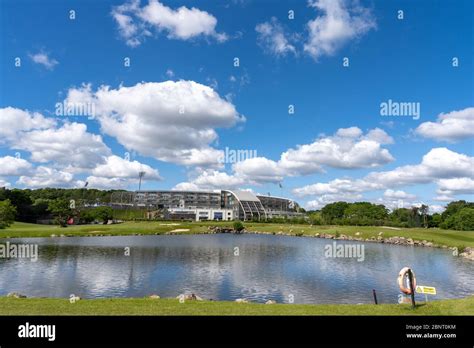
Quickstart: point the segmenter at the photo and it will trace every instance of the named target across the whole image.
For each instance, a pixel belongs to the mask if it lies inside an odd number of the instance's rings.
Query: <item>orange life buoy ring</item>
[[[416,279],[414,271],[412,270],[408,267],[404,267],[399,273],[398,278],[398,284],[401,291],[406,294],[411,294],[411,290],[409,286],[408,277],[408,272],[410,269],[413,277],[413,288],[415,291],[416,287]]]

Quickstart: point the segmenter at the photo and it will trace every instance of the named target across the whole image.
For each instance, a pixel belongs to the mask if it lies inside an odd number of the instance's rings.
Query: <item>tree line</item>
[[[341,202],[337,202],[328,204],[318,211],[312,211],[308,212],[311,223],[316,224],[325,225],[329,224],[336,225],[377,226],[382,225],[396,227],[423,227],[428,228],[435,227],[439,227],[443,229],[466,230],[474,230],[474,203],[460,200],[450,202],[442,213],[429,214],[429,207],[425,205],[418,206],[414,206],[410,208],[398,208],[391,211],[381,204],[375,204],[368,202],[357,202],[353,203]]]
[[[120,190],[74,189],[44,188],[35,190],[25,189],[11,189],[2,188],[0,192],[0,228],[4,228],[14,221],[34,223],[42,219],[53,219],[56,224],[66,226],[71,218],[76,223],[106,222],[116,216],[122,219],[127,219],[123,211],[115,210],[108,206],[110,202],[112,193]],[[328,204],[318,211],[309,211],[303,216],[292,219],[275,217],[266,222],[285,223],[302,223],[320,225],[390,226],[397,227],[439,227],[443,229],[466,230],[474,230],[474,203],[460,200],[449,203],[443,212],[430,214],[428,206],[424,205],[417,207],[395,209],[391,211],[381,204],[375,204],[368,202],[360,202],[350,203],[341,201]]]
[[[39,220],[46,219],[54,219],[54,222],[64,227],[71,218],[80,223],[89,223],[93,221],[106,221],[112,218],[113,209],[104,205],[110,203],[111,194],[117,190],[103,190],[80,188],[82,189],[70,189],[46,188],[33,190],[27,189],[12,189],[0,188],[0,229],[9,225],[14,221],[35,223]]]

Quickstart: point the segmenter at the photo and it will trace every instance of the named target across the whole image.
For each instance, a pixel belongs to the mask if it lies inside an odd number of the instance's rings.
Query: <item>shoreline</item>
[[[304,234],[300,235],[294,233],[254,231],[244,230],[240,232],[237,232],[230,229],[226,229],[223,231],[217,231],[211,228],[210,232],[202,232],[190,233],[195,235],[204,234],[248,234],[269,235],[286,236],[295,237],[318,238],[336,240],[351,241],[376,243],[396,245],[406,246],[425,247],[443,249],[448,249],[453,251],[453,254],[456,258],[455,252],[457,252],[459,256],[469,260],[474,261],[474,248],[468,247],[464,248],[463,252],[459,252],[458,248],[446,245],[438,244],[424,240],[413,240],[415,239],[396,236],[387,238],[383,238],[381,234],[376,238],[374,237],[369,238],[353,237],[349,235],[340,234],[339,236],[322,233],[317,233],[313,235]],[[163,235],[183,235],[182,233],[170,231]],[[141,234],[132,234],[136,236]]]
[[[467,260],[474,261],[474,231],[462,231],[414,228],[389,228],[385,226],[369,226],[299,225],[263,223],[246,223],[244,231],[236,232],[229,223],[221,222],[180,222],[171,224],[155,221],[138,222],[130,221],[118,224],[102,225],[97,224],[91,225],[77,225],[64,228],[52,225],[42,225],[23,223],[16,223],[6,229],[0,230],[0,239],[27,238],[55,238],[78,237],[129,236],[158,235],[182,235],[232,233],[279,235],[298,237],[320,238],[338,240],[361,242],[374,242],[394,245],[415,246],[448,249]]]
[[[327,239],[349,241],[365,242],[386,244],[406,246],[424,247],[435,248],[448,249],[453,251],[453,254],[456,258],[455,251],[460,256],[472,261],[474,261],[474,248],[468,247],[464,248],[463,252],[459,252],[458,248],[445,245],[441,245],[430,242],[426,240],[413,240],[412,238],[398,237],[398,236],[386,238],[381,237],[375,238],[374,237],[365,239],[358,237],[347,236],[342,233],[339,237],[329,234],[321,234],[317,233],[314,235],[305,235],[299,236],[295,234],[277,234],[268,232],[250,231],[245,231],[246,234],[261,234],[280,235],[298,237],[320,238]]]
[[[269,316],[282,315],[315,315],[324,316],[345,315],[368,316],[389,315],[393,316],[408,315],[434,316],[457,315],[474,315],[474,296],[469,296],[464,298],[436,300],[425,302],[417,302],[416,308],[412,309],[410,304],[298,304],[276,303],[268,304],[260,303],[228,301],[186,300],[182,303],[177,299],[153,297],[137,298],[78,299],[71,303],[69,299],[61,298],[22,298],[0,297],[0,316],[25,315],[71,315],[75,316],[88,315],[103,315],[108,316],[125,315],[144,316],[148,315],[173,316],[190,315],[194,316],[259,315]]]

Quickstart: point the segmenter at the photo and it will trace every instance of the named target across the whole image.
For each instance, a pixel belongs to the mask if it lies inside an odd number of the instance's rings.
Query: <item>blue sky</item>
[[[435,212],[452,199],[471,199],[474,191],[473,170],[474,107],[473,102],[473,3],[469,1],[265,1],[261,0],[195,1],[6,1],[1,4],[1,35],[0,146],[0,184],[12,187],[80,187],[89,181],[89,187],[137,189],[137,171],[145,171],[145,189],[197,189],[236,188],[292,197],[308,208],[318,208],[334,200],[368,200],[393,206],[428,203]],[[381,104],[389,100],[420,106],[420,116],[381,116]],[[65,101],[71,105],[95,104],[95,117],[56,115],[56,103]],[[234,163],[218,160],[224,149],[257,151],[257,157]],[[124,58],[130,58],[130,66],[124,66]],[[349,58],[349,66],[343,66],[343,58]],[[295,113],[289,114],[289,105],[294,106]]]

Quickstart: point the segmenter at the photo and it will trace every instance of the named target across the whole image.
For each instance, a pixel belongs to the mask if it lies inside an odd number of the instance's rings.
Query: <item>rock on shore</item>
[[[474,261],[474,249],[469,247],[466,247],[463,252],[459,254],[459,255],[464,257],[470,260]]]
[[[234,301],[237,303],[246,303],[250,302],[246,299],[239,298]]]
[[[190,300],[203,301],[203,299],[199,296],[193,293],[191,294],[181,294],[176,297],[178,299]]]
[[[7,294],[7,297],[20,298],[27,298],[27,296],[19,293],[17,292],[11,292]]]

